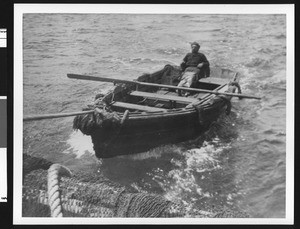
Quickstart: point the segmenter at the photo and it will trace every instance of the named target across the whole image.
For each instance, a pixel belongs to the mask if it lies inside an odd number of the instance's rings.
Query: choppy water
[[[205,139],[201,138],[174,145],[166,145],[138,155],[102,160],[97,160],[94,155],[90,138],[72,130],[72,118],[66,118],[24,123],[24,152],[63,164],[77,171],[84,170],[101,173],[113,180],[126,185],[130,185],[138,190],[159,193],[174,201],[181,201],[189,209],[196,207],[203,209],[213,205],[222,205],[247,211],[251,217],[285,217],[286,129],[286,20],[284,15],[179,15],[61,14],[25,14],[23,21],[24,95],[24,114],[40,114],[79,111],[86,104],[93,100],[95,94],[100,90],[109,88],[111,84],[67,79],[67,73],[73,73],[133,79],[145,72],[151,72],[160,68],[166,64],[179,64],[184,56],[189,50],[189,42],[198,41],[201,45],[201,50],[208,58],[212,65],[233,69],[242,73],[241,85],[243,93],[261,96],[262,100],[232,99],[233,109],[230,115],[221,119],[217,128],[217,134]]]

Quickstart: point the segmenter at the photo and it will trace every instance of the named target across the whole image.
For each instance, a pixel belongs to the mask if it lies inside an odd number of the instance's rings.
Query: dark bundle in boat
[[[197,136],[209,128],[210,124],[217,119],[224,112],[230,112],[231,107],[230,102],[232,95],[239,88],[238,83],[238,74],[230,70],[213,68],[211,70],[211,76],[207,78],[202,78],[191,87],[181,92],[187,91],[189,95],[179,96],[176,86],[179,82],[182,73],[180,67],[167,65],[162,70],[149,74],[145,74],[139,77],[135,81],[121,80],[117,80],[106,78],[68,74],[68,78],[79,78],[93,80],[115,82],[113,89],[105,95],[97,95],[95,102],[87,109],[95,109],[94,113],[77,116],[74,120],[74,128],[82,131],[83,133],[91,136],[96,156],[100,158],[106,158],[120,155],[137,153],[142,152],[163,144],[174,143],[184,141]]]

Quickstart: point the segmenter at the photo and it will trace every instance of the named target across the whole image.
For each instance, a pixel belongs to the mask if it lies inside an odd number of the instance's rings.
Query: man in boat
[[[199,52],[200,46],[197,42],[193,42],[192,44],[191,42],[191,53],[189,53],[184,57],[183,61],[180,66],[183,72],[181,78],[181,79],[178,85],[180,87],[193,87],[197,81],[201,78],[209,77],[210,75],[209,61],[207,59],[205,55]],[[181,95],[181,90],[178,90],[178,94]]]

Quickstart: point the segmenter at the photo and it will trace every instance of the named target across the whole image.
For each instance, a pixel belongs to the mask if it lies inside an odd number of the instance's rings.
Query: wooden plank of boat
[[[212,77],[208,77],[206,78],[202,78],[198,81],[201,83],[214,84],[219,85],[228,84],[229,82],[229,80],[227,79]]]
[[[221,85],[214,89],[213,91],[218,92],[225,92],[226,90],[226,84],[221,84]],[[215,96],[214,94],[208,93],[202,93],[202,95],[199,93],[201,96],[197,98],[199,98],[201,100],[207,99],[207,98]],[[229,81],[227,80],[226,80],[227,82]]]
[[[158,99],[168,101],[174,101],[184,103],[190,104],[188,103],[198,102],[199,100],[195,98],[183,97],[179,96],[169,95],[153,93],[138,91],[134,91],[130,93],[130,95],[137,96],[154,99]]]
[[[153,107],[146,106],[134,104],[122,102],[121,102],[116,101],[112,103],[111,106],[116,107],[128,109],[133,110],[137,110],[149,112],[157,112],[166,111],[166,109]]]

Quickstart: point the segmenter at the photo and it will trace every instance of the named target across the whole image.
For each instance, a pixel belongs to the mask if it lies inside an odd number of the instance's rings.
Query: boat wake
[[[221,161],[219,159],[222,152],[229,149],[231,145],[221,143],[219,139],[215,138],[210,142],[204,142],[201,148],[193,148],[183,153],[184,157],[180,159],[171,158],[171,162],[173,165],[173,169],[166,173],[163,173],[163,169],[159,168],[153,171],[153,180],[159,184],[164,191],[164,196],[171,201],[180,202],[185,206],[188,213],[192,208],[194,212],[201,202],[202,207],[206,200],[214,197],[216,193],[214,189],[211,189],[205,184],[207,179],[211,179],[214,174],[218,174],[223,169]],[[197,215],[197,212],[192,213]]]
[[[67,141],[68,146],[69,144],[69,148],[63,151],[63,153],[69,154],[71,153],[76,155],[76,158],[79,158],[86,154],[93,155],[95,155],[94,148],[93,150],[93,145],[91,139],[91,137],[83,134],[79,131],[76,131],[72,132],[68,140]]]

